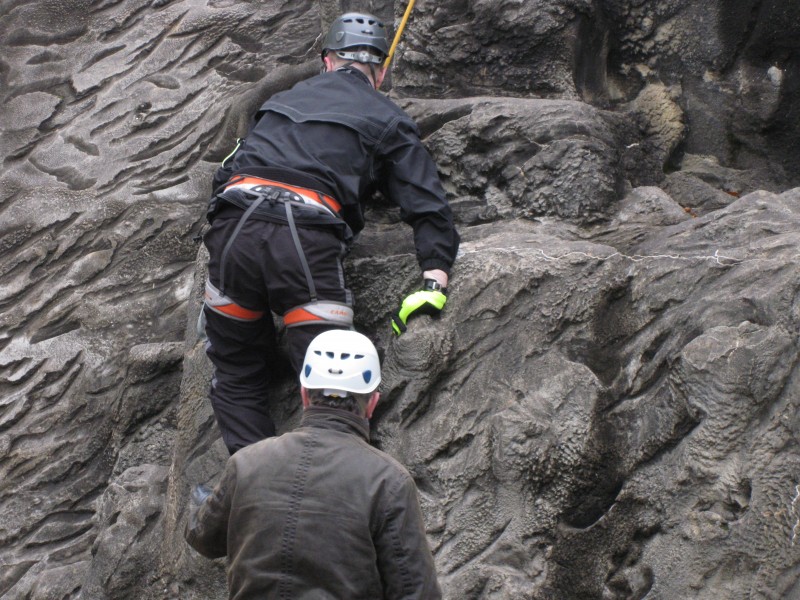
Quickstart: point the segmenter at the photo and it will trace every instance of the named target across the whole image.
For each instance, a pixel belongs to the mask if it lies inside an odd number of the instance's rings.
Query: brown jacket
[[[348,412],[312,406],[305,411],[298,430],[245,447],[230,458],[215,490],[198,509],[191,512],[186,531],[187,542],[210,559],[228,555],[228,581],[231,599],[241,600],[258,598],[370,600],[381,599],[441,599],[413,478],[399,462],[368,444],[368,421]]]

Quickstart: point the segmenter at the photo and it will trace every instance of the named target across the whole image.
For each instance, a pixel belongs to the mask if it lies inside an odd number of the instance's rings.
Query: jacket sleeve
[[[439,269],[449,273],[459,246],[459,236],[455,228],[451,209],[446,200],[434,161],[421,142],[415,125],[409,120],[401,119],[393,135],[388,136],[380,148],[384,171],[380,174],[379,183],[382,193],[400,207],[402,220],[412,226],[418,262],[422,270]]]
[[[189,515],[185,531],[185,537],[190,546],[204,556],[211,558],[218,558],[227,555],[228,526],[231,507],[231,499],[235,491],[236,477],[236,467],[232,458],[227,461],[226,467],[219,481],[211,494],[198,506],[190,501]]]
[[[437,579],[433,557],[427,541],[424,523],[415,485],[410,476],[406,474],[393,489],[388,490],[384,506],[384,519],[374,542],[376,550],[378,567],[384,587],[384,598],[388,600],[436,600],[441,598],[441,592]]]

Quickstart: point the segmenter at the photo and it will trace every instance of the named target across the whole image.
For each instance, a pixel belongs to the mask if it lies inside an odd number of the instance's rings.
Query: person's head
[[[345,66],[352,66],[368,75],[376,89],[381,85],[386,71],[383,64],[389,52],[389,48],[385,25],[373,15],[352,12],[342,15],[333,22],[323,43],[322,56],[325,71],[332,71]]]
[[[329,330],[315,337],[308,346],[300,375],[301,393],[304,407],[315,406],[325,406],[349,411],[367,418],[371,417],[380,395],[377,390],[381,380],[380,363],[378,353],[371,341],[365,336],[354,331],[344,330]]]

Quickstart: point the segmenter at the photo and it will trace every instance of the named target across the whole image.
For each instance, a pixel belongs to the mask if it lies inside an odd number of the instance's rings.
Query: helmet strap
[[[377,76],[374,63],[368,63],[368,64],[372,78],[373,84],[373,86],[377,88]]]

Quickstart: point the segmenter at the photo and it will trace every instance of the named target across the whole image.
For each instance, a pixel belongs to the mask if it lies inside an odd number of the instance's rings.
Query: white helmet
[[[308,389],[322,389],[325,396],[334,395],[344,397],[351,393],[372,393],[381,382],[380,363],[376,348],[367,337],[354,331],[337,329],[321,333],[312,340],[307,349],[300,377],[300,384]]]

